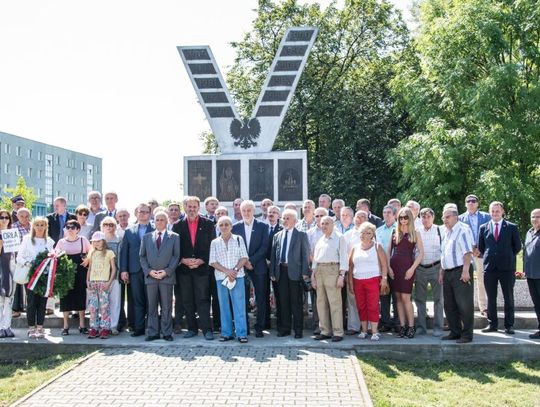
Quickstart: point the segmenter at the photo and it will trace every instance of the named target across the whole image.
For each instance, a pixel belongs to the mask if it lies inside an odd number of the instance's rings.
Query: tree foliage
[[[386,152],[408,133],[402,115],[395,113],[393,97],[388,85],[394,74],[394,67],[408,41],[408,32],[399,14],[388,1],[366,0],[346,0],[342,8],[338,8],[335,1],[325,8],[316,3],[300,4],[295,0],[285,0],[279,3],[268,0],[260,0],[252,29],[241,41],[232,44],[236,51],[236,59],[227,77],[229,87],[239,107],[240,113],[246,117],[250,116],[269,68],[286,29],[292,26],[316,26],[319,33],[274,146],[274,150],[306,149],[308,153],[308,179],[310,196],[315,197],[324,192],[344,199],[352,205],[360,197],[370,197],[378,207],[396,192],[396,179],[391,172],[386,161]]]
[[[32,188],[28,187],[23,176],[18,177],[16,186],[13,188],[7,188],[4,190],[4,194],[1,198],[0,206],[4,209],[10,210],[11,212],[12,207],[11,198],[14,196],[20,195],[24,198],[25,202],[25,207],[32,211],[32,207],[37,198]]]
[[[540,88],[540,8],[536,0],[426,0],[421,4],[419,33],[398,66],[398,75],[392,80],[392,88],[401,108],[408,112],[408,123],[417,133],[403,140],[389,156],[390,160],[402,173],[400,185],[405,191],[405,196],[440,207],[445,202],[454,201],[460,204],[467,193],[477,193],[485,203],[498,199],[506,204],[508,215],[524,228],[527,223],[529,211],[537,204],[540,197]]]

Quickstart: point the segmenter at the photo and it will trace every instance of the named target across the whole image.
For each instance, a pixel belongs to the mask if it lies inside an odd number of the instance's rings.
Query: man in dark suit
[[[504,299],[504,317],[505,333],[514,335],[514,302],[513,291],[515,282],[516,256],[522,247],[517,226],[503,219],[504,208],[502,203],[495,201],[490,204],[489,209],[491,221],[481,226],[479,231],[478,250],[483,257],[484,269],[484,282],[488,303],[488,314],[489,326],[483,332],[497,331],[498,327],[497,304],[497,288],[500,283]]]
[[[67,202],[64,197],[59,196],[55,198],[53,203],[54,207],[54,212],[47,215],[48,222],[49,224],[48,229],[48,233],[50,237],[54,240],[55,244],[63,237],[63,232],[64,226],[68,220],[77,220],[76,216],[66,211]]]
[[[140,251],[140,259],[145,279],[148,302],[148,335],[145,341],[151,341],[160,338],[160,324],[163,337],[166,341],[172,341],[172,301],[173,289],[176,279],[175,270],[180,258],[180,246],[179,237],[176,233],[167,231],[168,217],[164,211],[158,211],[154,216],[156,228],[154,232],[144,235]],[[158,303],[161,310],[161,325],[158,315]]]
[[[284,228],[280,224],[281,212],[279,207],[272,205],[267,208],[267,216],[269,235],[267,255],[266,256],[267,264],[269,267],[271,257],[273,238],[275,234],[276,234]],[[280,325],[280,314],[278,297],[277,282],[270,279],[269,282],[267,291],[268,305],[268,309],[265,327],[268,329],[272,328],[270,320],[271,308],[270,288],[271,286],[274,294],[274,300],[276,311],[276,315],[277,325]]]
[[[118,197],[116,192],[111,191],[105,193],[104,196],[106,208],[102,211],[95,215],[94,223],[93,225],[92,232],[100,230],[101,223],[105,217],[109,216],[115,218],[117,212],[116,205],[118,201]]]
[[[183,338],[195,337],[200,327],[206,339],[210,340],[215,339],[211,328],[210,313],[209,278],[209,263],[210,245],[216,234],[213,222],[206,218],[199,216],[200,202],[199,197],[186,197],[184,206],[186,213],[186,217],[173,226],[173,231],[180,235],[180,248],[181,254],[179,275],[180,279],[181,294],[186,314],[188,329]],[[195,316],[196,311],[199,317],[198,322]]]
[[[240,235],[244,240],[248,254],[248,260],[244,266],[248,276],[254,286],[257,309],[255,328],[257,338],[262,338],[268,311],[268,305],[267,290],[269,282],[268,270],[266,262],[266,255],[268,250],[269,238],[268,225],[254,218],[255,212],[255,203],[251,200],[244,200],[240,206],[243,220],[235,224],[232,229],[232,233],[236,235]],[[247,294],[249,294],[249,286],[246,285]],[[249,320],[247,320],[248,326],[247,331],[249,335]],[[248,309],[246,300],[246,316]],[[248,299],[249,295],[245,297]]]
[[[270,274],[272,281],[277,281],[279,307],[281,316],[278,331],[278,337],[289,336],[293,327],[295,332],[295,339],[303,338],[303,279],[309,279],[308,263],[310,250],[307,236],[305,232],[298,231],[295,227],[297,219],[296,211],[288,209],[283,212],[283,230],[274,235],[271,255]]]
[[[145,234],[153,232],[154,228],[149,224],[150,216],[150,206],[145,203],[140,203],[136,209],[137,223],[128,227],[125,231],[120,250],[120,276],[122,281],[128,285],[128,302],[133,303],[134,325],[134,330],[131,335],[134,337],[145,335],[145,320],[147,308],[147,301],[144,275],[140,259],[140,252],[141,242]]]
[[[368,221],[374,225],[378,228],[383,225],[383,222],[381,218],[375,215],[370,212],[370,202],[367,198],[362,198],[357,201],[356,207],[356,211],[360,210],[365,211],[368,215]]]

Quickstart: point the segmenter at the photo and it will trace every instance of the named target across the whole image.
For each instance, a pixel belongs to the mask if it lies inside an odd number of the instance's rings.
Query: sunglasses
[[[0,220],[8,220],[11,218],[8,216],[0,216]]]
[[[465,202],[467,203],[475,203],[479,202],[475,199],[470,199]]]
[[[74,230],[78,229],[77,226],[73,225],[68,225],[64,227],[68,230]]]
[[[399,216],[399,218],[397,219],[402,220],[408,220],[408,217],[406,216]]]
[[[316,215],[313,217],[318,218],[322,217],[325,215]]]
[[[103,226],[108,227],[112,227],[117,226],[113,223],[104,223]]]
[[[87,213],[78,213],[79,216],[83,216],[87,217],[90,215]]]

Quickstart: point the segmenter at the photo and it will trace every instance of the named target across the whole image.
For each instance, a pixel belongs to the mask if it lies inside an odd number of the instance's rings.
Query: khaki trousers
[[[341,289],[336,286],[339,274],[339,266],[331,264],[327,265],[322,264],[316,266],[315,275],[317,286],[316,290],[317,294],[317,308],[319,319],[319,325],[321,330],[321,334],[329,336],[344,336],[343,324],[342,301]]]
[[[477,257],[473,257],[474,266],[477,278],[478,296],[478,306],[480,311],[487,310],[488,306],[487,301],[487,296],[484,283],[484,273],[483,258]]]

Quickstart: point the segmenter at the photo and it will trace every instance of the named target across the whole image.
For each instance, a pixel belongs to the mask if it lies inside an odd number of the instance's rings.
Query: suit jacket
[[[141,240],[138,232],[139,224],[135,224],[127,227],[124,234],[120,248],[120,272],[128,272],[131,274],[142,271],[140,256]],[[147,224],[146,234],[155,231],[151,224]]]
[[[100,230],[100,225],[104,218],[108,216],[109,211],[107,209],[95,215],[94,224],[92,228],[92,233],[94,233],[96,231]],[[116,208],[113,212],[115,214],[116,212]]]
[[[176,284],[176,275],[175,271],[180,259],[180,242],[178,234],[171,232],[165,232],[162,236],[162,242],[158,251],[156,242],[158,234],[155,229],[153,232],[145,234],[141,243],[140,252],[140,262],[145,278],[145,284],[149,285],[156,284]],[[150,270],[164,270],[167,276],[161,280],[157,280],[149,276]]]
[[[267,273],[266,257],[268,249],[269,239],[268,225],[259,220],[254,219],[251,234],[249,247],[247,247],[247,240],[245,234],[244,220],[235,224],[232,228],[232,233],[238,235],[242,236],[246,245],[249,260],[253,266],[253,272],[257,274],[263,274]]]
[[[505,271],[506,272],[515,272],[516,256],[522,248],[518,230],[516,225],[503,219],[500,226],[498,241],[495,241],[494,232],[494,226],[492,222],[485,223],[480,227],[479,234],[478,249],[483,256],[484,268],[485,272]]]
[[[383,225],[383,220],[379,217],[375,215],[372,213],[371,212],[368,216],[368,221],[371,223],[377,227],[375,228],[377,228]]]
[[[55,212],[46,216],[48,220],[48,233],[50,237],[54,240],[55,244],[62,238],[61,234],[60,225],[59,215]],[[66,224],[68,220],[77,220],[77,217],[73,214],[66,212],[67,216],[66,217]]]
[[[308,239],[306,233],[293,228],[287,261],[288,267],[288,276],[290,280],[297,281],[302,280],[304,275],[309,276],[308,262],[310,252]],[[280,261],[284,234],[285,230],[282,230],[274,235],[271,256],[270,271],[270,275],[278,281],[280,277]]]
[[[478,216],[477,228],[474,232],[473,230],[473,236],[475,236],[479,237],[479,233],[480,227],[481,226],[491,220],[491,216],[487,213],[482,211],[477,211],[478,213],[477,218]],[[467,211],[458,216],[459,222],[460,221],[470,226],[472,231],[472,227],[470,219],[470,215],[468,211]],[[474,245],[478,246],[478,238]]]
[[[272,231],[273,232],[269,232],[269,237],[267,253],[267,260],[269,261],[271,260],[271,256],[273,241],[274,235],[283,229],[283,228],[278,222]],[[268,229],[270,229],[270,225],[268,225]]]
[[[213,222],[206,218],[199,215],[199,221],[195,239],[195,245],[192,244],[191,238],[189,232],[187,217],[181,220],[173,226],[173,232],[177,233],[180,237],[180,249],[181,255],[180,259],[185,258],[198,258],[203,260],[204,264],[193,270],[208,271],[209,265],[208,265],[211,241],[216,237],[216,233]],[[189,268],[182,264],[179,266],[181,271],[186,272],[192,271]]]

